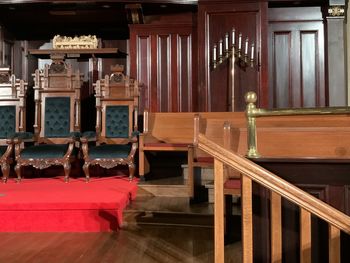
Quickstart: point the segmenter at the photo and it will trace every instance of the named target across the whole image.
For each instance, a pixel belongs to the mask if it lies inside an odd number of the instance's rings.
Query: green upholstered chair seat
[[[69,144],[40,144],[42,145],[37,145],[28,147],[24,149],[21,153],[21,157],[26,159],[31,158],[61,158],[66,154]],[[78,150],[74,149],[72,154],[76,154],[77,151]]]
[[[89,156],[91,159],[106,158],[126,158],[129,154],[131,149],[131,145],[110,145],[105,144],[97,146],[89,147]]]
[[[7,146],[0,146],[0,156],[2,156],[5,152],[7,148]]]

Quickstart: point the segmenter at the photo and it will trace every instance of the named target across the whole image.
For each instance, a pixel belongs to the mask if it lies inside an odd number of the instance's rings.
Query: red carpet
[[[6,184],[0,184],[0,232],[103,232],[117,230],[122,223],[122,215],[123,211],[130,201],[136,197],[137,185],[137,180],[130,182],[127,177],[107,177],[92,179],[89,183],[85,183],[84,178],[75,179],[71,179],[69,183],[64,183],[62,178],[46,178],[24,179],[19,184],[11,180]]]

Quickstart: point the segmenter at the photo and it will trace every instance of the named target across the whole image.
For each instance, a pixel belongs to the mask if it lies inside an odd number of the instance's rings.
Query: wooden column
[[[343,0],[334,1],[331,0],[327,18],[327,36],[328,58],[328,74],[329,96],[329,106],[343,106],[347,105],[347,101],[346,74],[346,60],[345,39],[345,25],[344,21],[345,17],[345,1]]]

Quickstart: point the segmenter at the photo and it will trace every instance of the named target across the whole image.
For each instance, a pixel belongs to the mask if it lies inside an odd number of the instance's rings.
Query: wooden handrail
[[[198,134],[198,147],[202,150],[211,155],[225,164],[235,169],[246,176],[270,190],[278,194],[324,220],[332,225],[350,235],[350,217],[341,212],[320,200],[279,177],[249,160],[211,141],[202,134]]]

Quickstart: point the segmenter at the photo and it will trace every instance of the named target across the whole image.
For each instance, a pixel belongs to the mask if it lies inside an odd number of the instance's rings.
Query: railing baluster
[[[276,263],[282,262],[282,225],[281,200],[281,196],[275,192],[271,191],[271,245],[271,262]]]
[[[198,148],[215,157],[214,166],[215,214],[215,263],[224,262],[224,177],[224,164],[236,170],[242,174],[242,186],[241,190],[242,206],[242,257],[244,263],[249,263],[253,262],[253,237],[252,192],[252,180],[265,187],[284,198],[292,202],[300,207],[300,262],[311,262],[311,214],[323,219],[331,225],[329,229],[329,262],[334,263],[340,263],[340,230],[347,234],[350,234],[350,217],[313,196],[307,193],[272,173],[260,167],[251,161],[211,141],[199,132],[198,139]],[[271,199],[276,198],[271,195]]]
[[[340,263],[340,230],[337,228],[331,225],[329,225],[329,262],[332,263]]]
[[[242,214],[242,244],[243,250],[243,263],[248,263],[253,262],[253,232],[252,199],[252,180],[248,177],[242,175],[242,195],[241,199],[242,205],[241,204]]]
[[[300,208],[300,262],[303,263],[311,263],[311,213],[302,208]]]
[[[215,192],[214,199],[215,204],[214,209],[214,243],[215,263],[223,263],[224,261],[224,203],[224,174],[223,163],[215,158],[214,163],[214,194]]]

